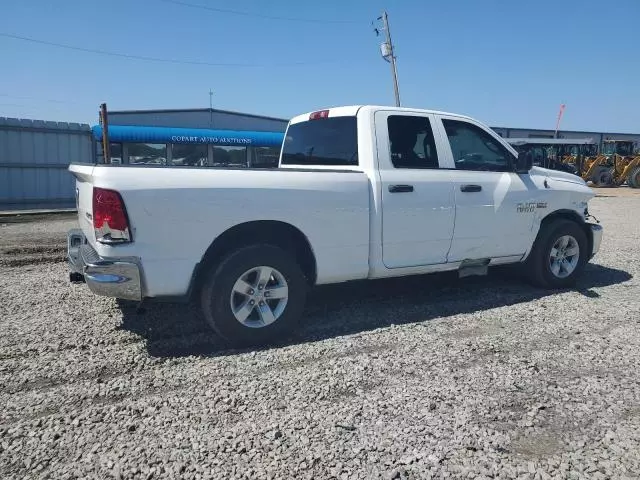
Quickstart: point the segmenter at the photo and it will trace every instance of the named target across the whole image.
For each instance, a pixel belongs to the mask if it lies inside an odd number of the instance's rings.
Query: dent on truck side
[[[595,192],[583,181],[578,177],[562,172],[552,171],[533,166],[530,176],[537,188],[538,193],[534,202],[534,220],[532,226],[532,238],[528,250],[523,257],[522,261],[527,259],[544,225],[556,218],[563,218],[573,221],[582,226],[587,236],[590,249],[593,241],[593,233],[585,218],[585,210],[588,206],[588,202],[595,196]]]

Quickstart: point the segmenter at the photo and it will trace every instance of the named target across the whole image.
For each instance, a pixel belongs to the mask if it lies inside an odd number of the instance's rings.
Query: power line
[[[0,103],[0,117],[7,115],[2,113],[2,109],[10,107],[19,108],[19,111],[23,112],[25,111],[29,112],[52,111],[67,111],[62,105],[58,106],[47,106],[46,108],[42,105],[34,105],[15,103]]]
[[[319,23],[346,24],[355,24],[360,22],[349,20],[339,20],[317,19],[306,18],[288,17],[268,15],[220,8],[186,2],[181,0],[158,0],[163,2],[168,3],[220,13],[224,13],[245,16],[251,16],[270,20],[291,21],[296,22]]]
[[[224,63],[216,63],[201,61],[196,61],[144,56],[127,54],[98,49],[94,49],[47,41],[23,36],[0,32],[0,36],[38,44],[46,45],[71,50],[84,52],[143,61],[178,64],[203,66],[222,67],[284,67],[340,63],[335,61],[302,62],[258,64]]]
[[[36,101],[41,102],[46,102],[60,104],[81,104],[80,102],[76,102],[68,100],[49,99],[45,98],[36,97],[28,96],[18,96],[5,93],[0,93],[0,97],[4,97],[13,99],[28,100]]]

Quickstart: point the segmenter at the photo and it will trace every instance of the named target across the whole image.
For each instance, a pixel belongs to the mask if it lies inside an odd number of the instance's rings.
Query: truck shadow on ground
[[[292,337],[271,348],[316,341],[385,327],[425,321],[523,303],[557,294],[558,292],[533,288],[508,269],[495,269],[486,277],[473,277],[458,279],[456,273],[447,273],[348,283],[315,288],[310,294],[301,327]],[[135,304],[119,300],[123,316],[122,328],[146,339],[148,354],[154,357],[209,356],[230,355],[241,351],[231,349],[209,329],[196,307],[183,304],[149,303],[142,314],[136,312]],[[632,275],[624,271],[589,263],[575,290],[589,299],[600,297],[594,289],[623,283],[631,279]]]

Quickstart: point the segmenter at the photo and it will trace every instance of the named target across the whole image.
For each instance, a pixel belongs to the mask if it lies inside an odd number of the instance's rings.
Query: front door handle
[[[481,185],[467,184],[460,186],[460,190],[463,192],[480,192],[482,189]]]
[[[390,193],[401,193],[412,192],[415,190],[414,189],[413,185],[389,185],[388,189]]]

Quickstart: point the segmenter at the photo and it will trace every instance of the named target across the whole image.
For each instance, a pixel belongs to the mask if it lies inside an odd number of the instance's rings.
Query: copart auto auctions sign
[[[252,143],[252,139],[248,138],[222,137],[200,136],[185,136],[175,135],[171,137],[171,141],[177,143],[198,143],[225,144],[248,145]]]

